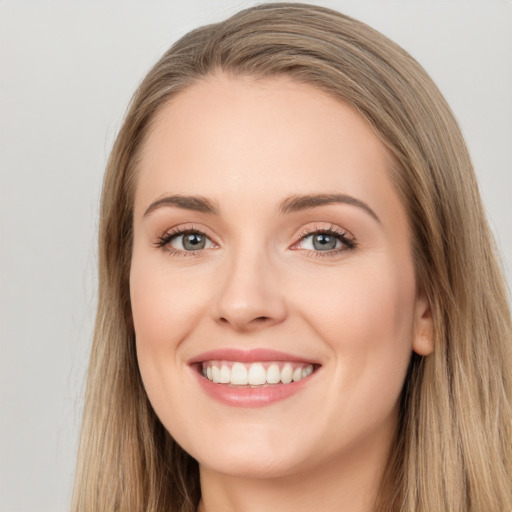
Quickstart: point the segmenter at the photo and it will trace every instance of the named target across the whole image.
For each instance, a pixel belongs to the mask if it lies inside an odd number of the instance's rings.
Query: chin
[[[298,472],[300,467],[303,471],[303,465],[304,461],[299,461],[297,456],[292,457],[288,454],[270,453],[263,453],[245,449],[244,453],[232,453],[231,450],[221,456],[211,459],[206,457],[198,460],[200,467],[209,469],[209,470],[236,478],[247,479],[272,479],[290,476]]]
[[[311,456],[303,439],[290,439],[288,429],[278,428],[280,432],[275,432],[276,426],[266,429],[259,425],[252,429],[227,429],[221,434],[216,429],[214,434],[202,438],[199,444],[197,436],[195,442],[183,444],[183,448],[194,457],[202,468],[239,478],[274,478],[287,476],[296,472],[305,465]]]

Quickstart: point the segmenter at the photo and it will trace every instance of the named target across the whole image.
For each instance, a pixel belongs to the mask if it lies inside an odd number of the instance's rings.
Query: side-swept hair
[[[152,411],[138,372],[129,296],[129,273],[131,260],[134,187],[141,150],[156,114],[175,94],[217,71],[233,76],[264,77],[286,75],[299,82],[311,84],[358,109],[394,157],[394,165],[388,170],[408,214],[417,282],[429,300],[434,322],[435,353],[424,358],[413,355],[401,399],[399,428],[378,499],[377,511],[424,512],[503,512],[512,510],[511,320],[506,290],[493,239],[486,221],[469,155],[454,116],[435,85],[420,65],[400,47],[361,22],[322,7],[296,3],[272,3],[247,9],[220,23],[200,28],[184,36],[157,62],[136,91],[109,159],[102,192],[99,244],[99,302],[90,364],[73,504],[73,512],[112,511],[195,512],[200,496],[197,463],[176,444]]]

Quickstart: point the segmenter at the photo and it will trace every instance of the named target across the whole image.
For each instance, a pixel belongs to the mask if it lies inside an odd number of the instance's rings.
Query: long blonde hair
[[[310,4],[264,4],[241,12],[226,21],[194,30],[177,42],[150,71],[135,94],[111,154],[104,180],[99,239],[99,302],[90,364],[73,504],[74,512],[151,511],[194,512],[200,497],[197,463],[177,445],[155,416],[145,393],[137,367],[128,283],[131,256],[134,186],[140,152],[157,111],[175,94],[213,72],[258,77],[286,75],[299,82],[309,83],[356,107],[394,156],[395,165],[389,171],[408,213],[418,283],[430,301],[435,331],[435,351],[430,357],[413,356],[401,399],[399,428],[375,509],[381,511],[425,512],[438,511],[512,511],[511,320],[504,280],[481,202],[470,159],[456,121],[440,92],[419,64],[401,48],[368,26],[334,11]]]

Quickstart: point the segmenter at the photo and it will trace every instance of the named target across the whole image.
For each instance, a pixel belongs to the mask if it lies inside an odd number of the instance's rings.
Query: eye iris
[[[319,233],[313,236],[313,246],[315,250],[323,251],[335,249],[337,242],[337,238],[331,235],[323,233]]]
[[[185,250],[198,250],[204,248],[206,243],[206,237],[198,233],[189,233],[184,235],[183,236],[183,246]]]

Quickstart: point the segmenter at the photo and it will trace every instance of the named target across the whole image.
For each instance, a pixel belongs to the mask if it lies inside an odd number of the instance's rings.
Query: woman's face
[[[147,393],[160,420],[180,445],[209,470],[241,476],[279,476],[362,460],[379,464],[386,458],[397,421],[397,404],[413,349],[422,355],[431,352],[430,317],[426,301],[417,294],[406,214],[389,178],[390,157],[382,143],[355,109],[310,86],[282,78],[259,79],[233,78],[217,75],[195,84],[175,97],[162,109],[144,147],[135,195],[133,256],[129,278],[139,366]]]

